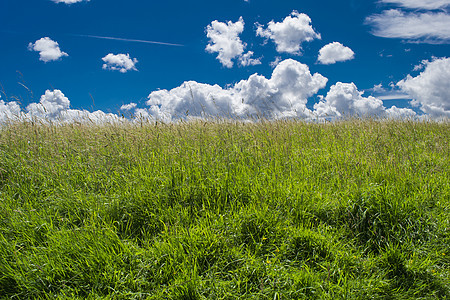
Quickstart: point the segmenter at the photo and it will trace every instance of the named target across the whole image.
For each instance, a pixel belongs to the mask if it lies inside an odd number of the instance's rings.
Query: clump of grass
[[[122,299],[367,299],[445,298],[450,296],[449,235],[450,179],[449,123],[445,122],[350,120],[331,123],[315,124],[296,121],[259,121],[252,123],[221,120],[197,121],[167,124],[157,123],[90,125],[83,124],[45,125],[29,122],[10,124],[0,129],[0,297],[24,299],[38,298],[81,299],[87,298]]]

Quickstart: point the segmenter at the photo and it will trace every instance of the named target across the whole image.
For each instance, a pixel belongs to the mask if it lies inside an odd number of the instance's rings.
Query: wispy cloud
[[[384,101],[389,100],[410,100],[411,98],[412,97],[407,94],[403,94],[399,93],[398,94],[392,93],[394,94],[386,94],[378,96],[376,97],[379,99]]]
[[[435,9],[444,8],[450,6],[450,0],[381,0],[379,1],[383,3],[396,4],[405,8],[420,9]]]
[[[141,43],[154,44],[170,46],[176,46],[181,47],[185,45],[180,44],[170,43],[155,41],[144,40],[136,39],[121,38],[113,37],[100,36],[94,35],[90,35],[74,34],[74,36],[83,37],[94,38],[98,39],[113,40],[128,42],[136,42]]]
[[[397,9],[392,9],[381,12],[381,14],[375,14],[367,17],[365,23],[372,26],[372,34],[376,36],[388,38],[402,38],[413,42],[434,43],[436,44],[441,43],[445,44],[450,42],[450,15],[445,12],[429,12],[423,13],[407,12]]]

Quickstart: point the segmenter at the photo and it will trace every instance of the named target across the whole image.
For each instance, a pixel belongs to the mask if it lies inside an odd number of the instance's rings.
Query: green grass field
[[[70,125],[40,125],[30,122],[0,127],[0,298],[7,299],[313,299],[450,299],[450,122],[350,120],[323,124],[311,124],[294,121],[261,121],[253,123],[225,121],[193,121],[174,124]]]

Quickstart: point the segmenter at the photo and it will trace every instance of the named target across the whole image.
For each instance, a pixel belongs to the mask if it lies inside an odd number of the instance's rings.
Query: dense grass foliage
[[[310,124],[293,121],[258,122],[254,123],[221,121],[91,126],[85,125],[40,125],[30,122],[0,127],[0,294],[2,298],[23,299],[43,298],[52,299],[430,299],[448,299],[450,295],[450,123],[351,120],[325,124]]]

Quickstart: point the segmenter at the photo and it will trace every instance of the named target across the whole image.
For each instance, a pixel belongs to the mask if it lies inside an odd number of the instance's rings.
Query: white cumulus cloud
[[[334,119],[344,117],[350,117],[354,116],[361,117],[371,117],[397,119],[406,119],[413,118],[417,115],[412,109],[406,108],[400,108],[393,106],[388,109],[383,105],[383,101],[376,97],[371,96],[367,97],[362,96],[363,92],[359,91],[354,83],[346,83],[338,82],[331,87],[325,98],[318,103],[314,105],[314,113],[316,117],[321,118]]]
[[[390,38],[400,38],[417,42],[432,43],[446,43],[450,42],[450,15],[445,12],[425,12],[421,13],[413,12],[407,12],[397,9],[389,9],[391,10],[386,10],[379,14],[372,15],[366,18],[366,24],[372,26],[372,33],[376,36]]]
[[[390,107],[392,108],[386,109],[386,117],[392,119],[411,119],[415,117],[416,117],[417,114],[411,109],[407,108],[399,108],[395,106]]]
[[[315,113],[320,117],[332,117],[355,116],[383,116],[385,109],[381,100],[371,96],[367,97],[363,97],[361,92],[359,91],[354,83],[346,83],[338,82],[332,86],[324,99],[318,103],[314,105]]]
[[[131,70],[133,70],[137,71],[137,68],[135,66],[138,61],[136,58],[131,58],[129,54],[117,54],[115,55],[111,53],[109,53],[109,54],[102,58],[102,59],[105,63],[102,68],[106,70],[117,70],[121,72],[121,73],[125,73]]]
[[[338,42],[334,42],[329,44],[328,44],[323,47],[319,50],[319,54],[318,61],[323,64],[333,64],[337,62],[345,61],[353,59],[355,54],[350,48],[345,46]]]
[[[217,20],[211,22],[211,24],[207,26],[206,30],[209,41],[208,45],[206,47],[206,51],[210,53],[218,53],[217,59],[226,67],[231,68],[234,64],[232,60],[242,55],[246,46],[242,41],[239,36],[244,30],[244,21],[241,16],[238,21],[234,23],[231,20],[226,23],[217,21]]]
[[[0,100],[0,124],[8,121],[12,121],[16,120],[20,117],[21,113],[21,109],[19,104],[18,103],[14,101],[10,102],[5,102],[2,100]]]
[[[270,62],[269,65],[273,68],[275,68],[282,60],[283,59],[279,56],[275,57],[274,61]]]
[[[406,8],[417,9],[430,9],[428,10],[443,8],[450,6],[450,0],[380,0],[380,2],[392,4],[395,4]]]
[[[59,123],[86,122],[98,124],[107,122],[111,123],[121,121],[121,118],[115,114],[107,113],[100,111],[88,112],[90,111],[84,110],[70,109],[70,100],[59,90],[56,89],[52,91],[46,90],[44,95],[41,96],[39,103],[31,103],[26,108],[27,113],[21,116],[24,120],[35,119]]]
[[[449,87],[450,81],[450,58],[439,58],[425,64],[425,70],[415,77],[409,75],[404,79],[397,83],[400,88],[414,99],[413,104],[420,105],[421,110],[430,115],[436,117],[443,116],[450,117],[450,91]]]
[[[68,98],[64,96],[64,94],[59,90],[49,91],[51,90],[46,90],[45,94],[41,96],[39,103],[32,103],[27,106],[27,110],[30,116],[43,118],[46,117],[53,119],[58,118],[62,111],[68,110],[70,106],[70,102]]]
[[[274,22],[273,20],[268,23],[266,29],[260,24],[256,24],[257,28],[256,35],[272,40],[276,45],[277,52],[282,52],[299,55],[302,49],[301,43],[305,42],[309,42],[315,39],[319,39],[321,38],[320,34],[315,31],[311,25],[311,20],[309,16],[303,13],[298,13],[297,11],[293,11],[290,15],[285,18],[282,22]]]
[[[34,43],[29,43],[28,48],[28,50],[32,51],[36,51],[39,52],[40,58],[40,60],[46,62],[59,60],[61,58],[69,55],[66,53],[61,51],[58,43],[52,40],[48,37],[45,37],[38,40]]]
[[[219,117],[239,117],[244,118],[262,116],[269,118],[275,118],[294,117],[307,118],[312,116],[312,112],[306,108],[307,99],[326,85],[328,79],[317,73],[311,74],[308,66],[291,59],[287,59],[279,63],[274,70],[270,79],[257,74],[251,75],[247,80],[243,80],[231,87],[223,88],[217,85],[212,85],[189,81],[171,90],[161,90],[152,92],[149,96],[147,101],[148,109],[137,112],[142,116],[149,116],[154,119],[171,120],[179,118],[191,117],[195,118],[208,116]]]

